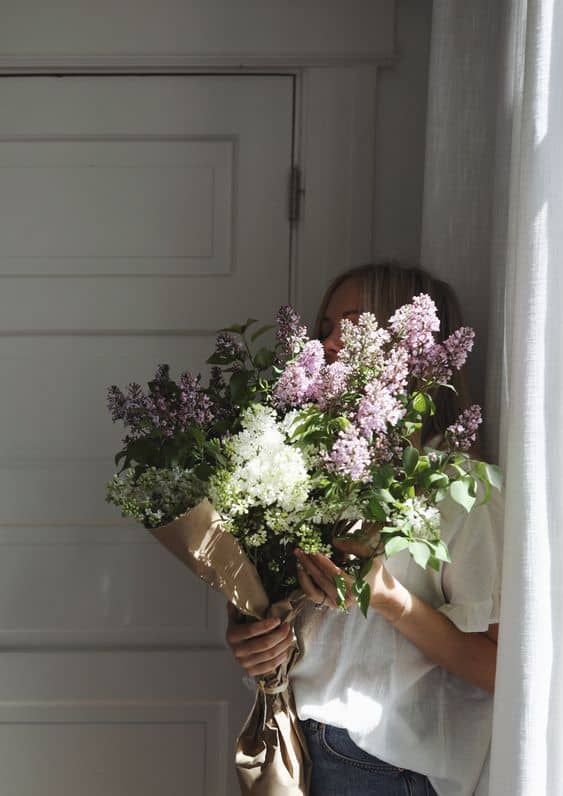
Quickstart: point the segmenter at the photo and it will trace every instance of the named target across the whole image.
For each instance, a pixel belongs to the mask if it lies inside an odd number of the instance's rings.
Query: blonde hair
[[[333,293],[342,283],[351,279],[359,279],[361,286],[361,311],[374,313],[381,325],[386,324],[391,315],[402,305],[410,302],[414,296],[420,293],[428,294],[436,304],[440,327],[437,337],[441,342],[463,324],[459,303],[453,289],[446,283],[433,277],[419,267],[405,266],[393,260],[378,264],[367,264],[352,268],[338,275],[329,285],[321,301],[314,328],[314,337],[321,339],[321,323]],[[470,404],[470,399],[466,376],[463,368],[453,374],[451,381],[457,392],[444,388],[439,388],[433,397],[436,405],[436,414],[426,420],[421,431],[421,440],[424,445],[435,435],[444,433],[445,429],[456,420],[460,412]]]

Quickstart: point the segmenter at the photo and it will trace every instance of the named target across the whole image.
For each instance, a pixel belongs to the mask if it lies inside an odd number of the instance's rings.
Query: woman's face
[[[346,318],[355,323],[361,313],[361,280],[354,278],[349,278],[342,283],[333,292],[328,303],[324,316],[321,320],[320,331],[320,339],[324,347],[326,363],[334,362],[342,345],[340,337],[342,319]]]

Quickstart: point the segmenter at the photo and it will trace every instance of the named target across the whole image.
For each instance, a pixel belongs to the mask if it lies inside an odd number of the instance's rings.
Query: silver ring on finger
[[[327,607],[326,602],[327,597],[326,592],[321,603],[313,603],[315,609],[318,610],[322,610],[326,608]]]

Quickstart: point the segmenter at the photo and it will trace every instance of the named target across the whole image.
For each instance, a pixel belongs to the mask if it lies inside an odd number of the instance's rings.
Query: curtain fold
[[[495,346],[491,351],[489,395],[497,396],[501,421],[499,450],[506,477],[506,509],[501,626],[492,749],[490,795],[539,796],[563,792],[563,491],[561,481],[561,461],[563,449],[563,335],[561,329],[563,284],[563,4],[557,0],[534,0],[506,4],[499,95],[507,116],[497,121],[497,168],[492,255],[496,315]]]
[[[486,374],[487,451],[505,470],[506,517],[499,650],[490,773],[485,773],[478,789],[479,796],[554,796],[563,792],[563,436],[563,273],[563,0],[503,0],[499,3],[434,0],[423,222],[422,261],[427,268],[453,283],[478,333],[488,332],[487,358],[480,354],[475,367]],[[478,312],[489,312],[486,324]]]

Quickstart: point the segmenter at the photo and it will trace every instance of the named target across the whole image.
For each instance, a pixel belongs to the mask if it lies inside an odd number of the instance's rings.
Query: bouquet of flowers
[[[438,388],[452,389],[451,375],[463,365],[473,344],[474,331],[462,327],[441,343],[434,338],[440,326],[434,303],[423,293],[396,311],[384,329],[370,313],[361,314],[356,325],[345,319],[341,325],[342,347],[335,362],[326,364],[321,342],[310,339],[291,306],[279,309],[274,349],[258,347],[257,340],[275,326],[254,329],[255,319],[219,332],[208,385],[185,371],[175,383],[167,365],[160,365],[146,392],[137,384],[130,384],[126,394],[113,385],[107,393],[113,420],[122,420],[129,430],[115,464],[122,467],[108,485],[107,499],[141,523],[200,576],[227,596],[245,614],[259,619],[271,614],[292,622],[305,601],[297,586],[295,546],[307,552],[335,553],[331,545],[334,536],[354,537],[369,554],[338,561],[341,568],[353,578],[353,594],[365,615],[371,599],[367,578],[374,556],[407,550],[420,566],[437,568],[450,557],[441,536],[438,503],[448,495],[468,512],[476,501],[479,481],[487,499],[492,485],[501,486],[498,468],[469,456],[481,418],[479,406],[468,407],[444,433],[440,449],[415,445],[425,419],[435,412],[434,396]],[[269,764],[272,781],[285,793],[307,793],[307,752],[295,723],[291,693],[287,688],[287,673],[299,652],[273,674],[261,681],[256,703],[238,743],[237,762],[242,791],[249,794]],[[342,605],[346,596],[346,583],[342,577],[335,582]],[[264,755],[264,749],[277,744],[279,755]]]

